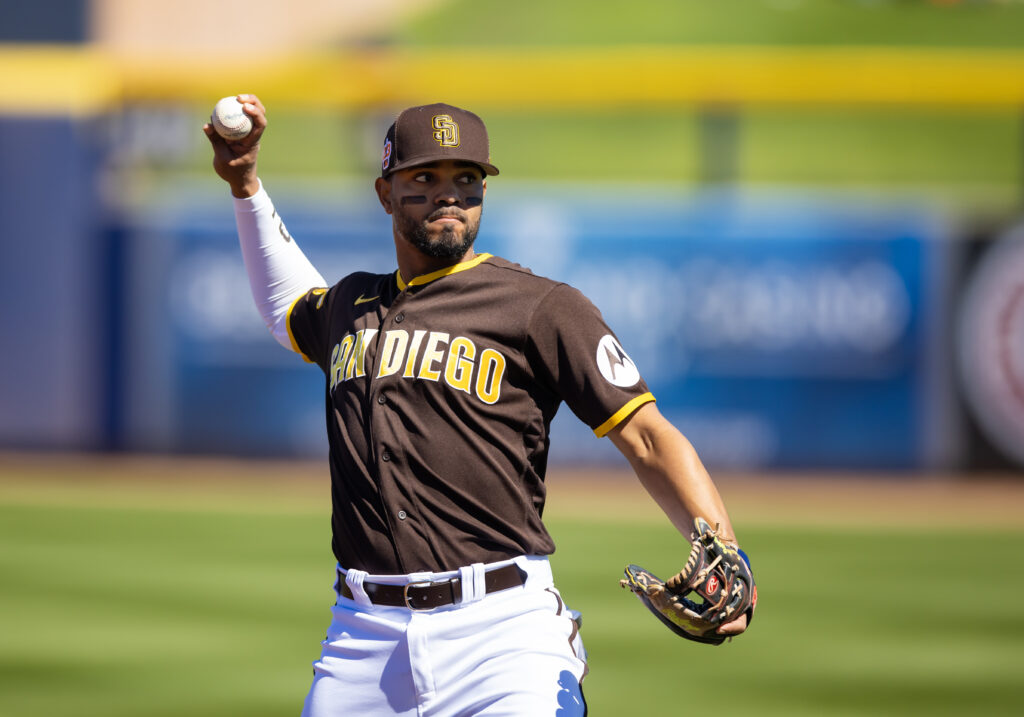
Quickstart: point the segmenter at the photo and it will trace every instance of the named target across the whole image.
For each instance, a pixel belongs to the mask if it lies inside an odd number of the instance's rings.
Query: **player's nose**
[[[453,181],[446,181],[439,184],[435,197],[435,203],[442,206],[448,206],[458,204],[461,200],[461,194]]]

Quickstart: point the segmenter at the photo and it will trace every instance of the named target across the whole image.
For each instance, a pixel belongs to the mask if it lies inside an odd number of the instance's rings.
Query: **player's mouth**
[[[437,211],[427,217],[427,223],[436,223],[444,225],[452,225],[460,223],[466,223],[466,219],[461,211],[454,211],[450,210]]]

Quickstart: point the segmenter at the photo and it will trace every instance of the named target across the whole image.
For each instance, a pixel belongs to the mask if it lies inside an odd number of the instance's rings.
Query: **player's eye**
[[[459,176],[457,179],[458,183],[469,185],[475,183],[477,179],[476,175],[472,173],[467,173]]]
[[[413,176],[413,181],[421,183],[425,183],[431,181],[432,175],[428,172],[421,172]]]

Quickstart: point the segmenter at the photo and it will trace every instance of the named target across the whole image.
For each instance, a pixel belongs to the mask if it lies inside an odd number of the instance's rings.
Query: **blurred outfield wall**
[[[642,370],[664,411],[691,437],[709,463],[718,467],[831,466],[874,468],[949,466],[957,460],[943,314],[948,293],[949,245],[939,218],[916,208],[898,206],[882,209],[831,197],[710,190],[682,198],[634,188],[584,192],[563,188],[556,202],[546,190],[491,189],[477,249],[511,257],[541,273],[576,285],[594,300]],[[136,218],[122,233],[127,303],[123,411],[119,431],[128,447],[172,451],[315,454],[324,452],[321,374],[271,340],[252,306],[230,214],[220,205],[196,209],[194,200],[179,200],[183,212]],[[289,229],[330,282],[356,267],[387,272],[395,267],[387,217],[369,203],[313,208],[267,180]],[[563,408],[555,429],[553,458],[572,461],[607,460],[615,453]]]
[[[0,270],[5,304],[19,306],[0,366],[0,445],[13,448],[86,448],[275,455],[320,455],[324,453],[321,376],[268,338],[250,301],[224,187],[180,170],[162,176],[153,165],[175,164],[202,119],[192,115],[232,88],[253,88],[276,106],[337,113],[363,134],[355,143],[360,163],[371,164],[390,113],[403,105],[432,100],[441,86],[451,101],[500,114],[539,106],[582,115],[632,108],[697,117],[694,181],[684,185],[494,183],[478,246],[580,287],[594,299],[650,381],[664,411],[688,434],[711,467],[953,468],[1019,459],[1024,439],[1024,314],[1015,273],[997,277],[998,292],[970,288],[990,238],[1009,230],[1010,215],[971,238],[956,211],[909,194],[888,197],[809,186],[746,185],[736,180],[735,155],[745,140],[735,118],[756,107],[926,109],[1024,107],[1024,53],[959,50],[699,48],[480,50],[458,77],[445,76],[447,57],[436,50],[377,49],[320,53],[210,72],[201,59],[182,57],[127,63],[96,49],[0,46],[0,230],[8,259]],[[308,190],[309,179],[264,175],[291,230],[327,277],[338,278],[350,268],[392,270],[388,224],[367,193],[346,200]],[[563,410],[555,427],[555,460],[612,460],[609,449]],[[1017,265],[1006,240],[1000,265]]]

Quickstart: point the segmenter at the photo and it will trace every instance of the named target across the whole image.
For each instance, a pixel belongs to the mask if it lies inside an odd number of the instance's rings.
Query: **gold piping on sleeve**
[[[632,399],[617,411],[607,420],[595,429],[593,429],[594,434],[599,438],[604,436],[616,426],[628,417],[637,409],[642,405],[656,400],[652,393],[648,392]]]
[[[290,322],[292,313],[298,302],[307,296],[309,292],[307,291],[294,300],[289,307],[285,318],[287,334],[293,351],[301,356],[306,363],[315,363],[301,351],[293,334]]]

